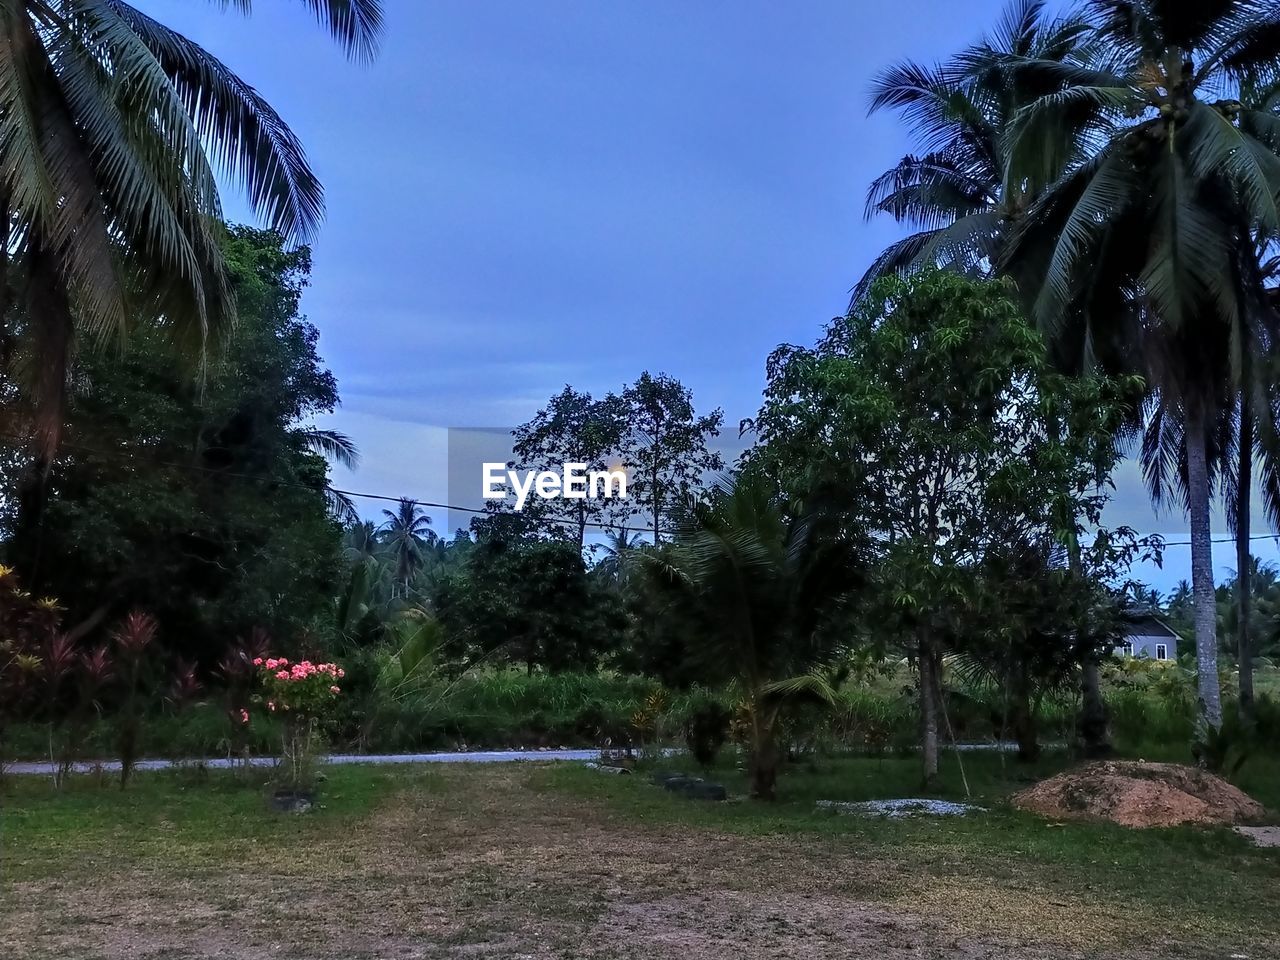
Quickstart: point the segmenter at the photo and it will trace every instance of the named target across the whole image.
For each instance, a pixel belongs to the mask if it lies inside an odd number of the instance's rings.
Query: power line
[[[1262,534],[1250,535],[1247,539],[1251,541],[1265,539],[1271,539],[1280,540],[1280,534],[1272,534]],[[1227,536],[1213,537],[1209,538],[1211,543],[1235,543],[1237,539],[1233,536]],[[1164,541],[1163,546],[1190,546],[1192,542],[1189,539],[1184,541]]]
[[[240,479],[260,483],[294,487],[316,492],[315,486],[291,479],[251,474],[202,466],[197,464],[161,460],[132,453],[96,448],[68,441],[62,443],[62,447],[121,461],[131,460],[137,457],[157,466],[190,470],[226,478]],[[499,516],[491,511],[480,508],[472,508],[415,498],[351,490],[328,486],[328,490],[346,497],[383,502],[399,503],[404,500],[410,500],[420,506],[482,516]],[[530,523],[557,523],[576,528],[579,522],[566,518],[529,516]],[[605,531],[614,531],[623,525],[586,521],[584,526]],[[1247,540],[1280,540],[1280,533],[1252,534]],[[27,438],[12,434],[0,433],[0,438],[25,446]],[[1162,546],[1168,547],[1193,545],[1190,540],[1162,540]],[[1210,538],[1210,543],[1235,543],[1237,539],[1229,534]],[[628,526],[624,527],[628,532],[653,533],[653,528]]]
[[[239,479],[259,483],[292,487],[319,493],[314,485],[291,479],[251,474],[203,466],[199,464],[168,461],[115,450],[106,450],[64,440],[61,447],[123,462],[139,459],[156,466],[199,472],[225,478]],[[465,507],[416,498],[348,490],[326,485],[325,489],[346,497],[396,503],[407,500],[424,507],[485,516],[502,516],[489,510]],[[579,522],[569,518],[528,516],[530,523],[557,523],[570,527],[579,527]],[[584,526],[606,531],[618,530],[622,525],[585,521]],[[26,445],[27,438],[7,433],[0,433],[0,439],[9,440],[18,445]],[[626,526],[624,530],[636,533],[654,533],[653,528]]]

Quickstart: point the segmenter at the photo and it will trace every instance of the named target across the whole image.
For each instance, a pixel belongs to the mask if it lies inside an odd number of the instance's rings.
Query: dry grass
[[[212,830],[198,830],[190,812],[144,807],[124,825],[105,818],[74,832],[38,829],[38,810],[5,841],[5,870],[0,902],[0,956],[8,958],[237,958],[598,958],[887,958],[1047,958],[1263,955],[1262,944],[1276,931],[1228,931],[1190,915],[1182,925],[1138,907],[1120,908],[1102,890],[1066,896],[1058,886],[1040,888],[1034,863],[1010,864],[1004,874],[945,851],[930,861],[868,844],[858,835],[792,832],[748,836],[689,823],[621,816],[602,800],[556,789],[545,771],[529,765],[445,767],[427,776],[402,774],[363,806],[293,819],[268,817],[250,796]]]

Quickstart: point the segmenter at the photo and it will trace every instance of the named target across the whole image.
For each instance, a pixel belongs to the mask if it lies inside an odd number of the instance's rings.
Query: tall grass
[[[332,749],[372,752],[646,744],[684,744],[684,726],[692,711],[714,698],[732,716],[739,707],[732,689],[672,691],[649,679],[607,671],[528,674],[521,670],[489,669],[450,679],[436,678],[404,698],[359,697],[355,688],[328,732]],[[843,684],[832,707],[808,707],[789,718],[783,731],[791,752],[821,754],[856,752],[887,755],[914,748],[920,719],[910,673],[894,669]],[[1192,679],[1180,669],[1139,664],[1109,666],[1103,683],[1116,745],[1126,753],[1186,759],[1195,724],[1195,693]],[[216,698],[175,716],[157,708],[145,718],[141,728],[140,751],[146,757],[193,758],[225,756],[230,729],[225,711]],[[957,741],[986,741],[1005,737],[1004,708],[999,691],[950,683],[946,700],[947,718]],[[1069,691],[1040,705],[1040,735],[1045,744],[1071,742],[1079,701]],[[41,726],[16,724],[9,729],[4,751],[7,757],[37,759],[47,755],[47,738]],[[275,753],[280,741],[276,718],[259,712],[247,730],[254,753]],[[83,751],[86,759],[114,756],[116,724],[109,716],[95,726]],[[1263,697],[1259,709],[1280,738],[1280,707]]]

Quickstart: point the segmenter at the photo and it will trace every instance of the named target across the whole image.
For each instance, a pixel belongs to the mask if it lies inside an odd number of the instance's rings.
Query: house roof
[[[1147,615],[1136,618],[1129,627],[1127,631],[1127,636],[1149,636],[1164,637],[1177,640],[1178,636],[1168,625],[1155,616]]]

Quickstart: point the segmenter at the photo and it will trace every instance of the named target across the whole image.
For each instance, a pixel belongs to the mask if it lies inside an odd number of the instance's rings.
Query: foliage
[[[998,581],[1012,576],[1021,556],[1043,570],[1061,545],[1076,545],[1087,527],[1097,527],[1106,498],[1104,486],[1116,457],[1114,437],[1135,384],[1126,380],[1067,379],[1052,372],[1041,340],[1011,299],[1006,285],[936,271],[880,279],[854,313],[833,321],[815,348],[780,346],[769,359],[765,404],[752,424],[761,442],[748,458],[794,497],[828,503],[846,529],[867,531],[879,555],[869,621],[879,645],[891,641],[912,655],[920,671],[919,695],[925,723],[925,780],[936,775],[936,736],[941,656],[972,623],[978,623],[983,568]],[[1047,649],[1048,639],[1027,634],[1027,626],[1063,612],[1042,609],[1007,624],[1006,644],[1016,637],[1020,650]],[[1095,541],[1099,569],[1084,572],[1105,582],[1126,557],[1115,555],[1115,535],[1100,530]],[[1110,638],[1109,633],[1077,622],[1074,627],[1095,646]],[[1074,574],[1057,577],[1095,590]],[[1052,601],[1033,593],[1025,601]],[[1085,597],[1074,612],[1092,607]]]
[[[60,625],[60,611],[55,600],[36,598],[23,589],[15,569],[0,565],[0,760],[3,760],[3,751],[9,724],[27,715],[35,706],[40,677],[44,667],[41,655],[55,639]]]
[[[648,573],[667,601],[662,614],[692,623],[701,641],[694,651],[709,681],[732,678],[738,685],[747,722],[753,796],[773,799],[778,767],[777,721],[784,707],[801,699],[830,699],[830,688],[814,670],[830,661],[844,642],[844,604],[862,576],[859,542],[846,537],[829,537],[822,517],[814,512],[791,518],[763,475],[751,471],[715,488],[707,502],[692,505],[689,518],[670,547],[647,558]]]
[[[166,650],[209,668],[221,658],[232,638],[259,626],[279,636],[297,636],[324,623],[338,570],[338,529],[327,513],[325,461],[311,451],[304,422],[337,404],[336,383],[316,354],[317,330],[299,314],[299,301],[311,265],[307,249],[287,249],[278,235],[236,227],[225,248],[240,307],[236,339],[210,364],[202,387],[190,383],[160,331],[138,330],[125,356],[84,356],[68,413],[69,437],[51,471],[43,527],[37,539],[20,536],[17,521],[7,532],[6,553],[30,572],[33,589],[61,597],[71,629],[87,632],[136,608],[147,609],[164,627]]]
[[[433,597],[435,612],[446,631],[451,655],[465,665],[495,659],[524,665],[529,672],[538,666],[554,671],[596,663],[600,655],[622,631],[621,615],[615,596],[600,579],[590,576],[577,545],[571,542],[494,538],[482,540],[469,552],[461,568],[445,578]]]
[[[220,339],[230,328],[237,312],[220,241],[221,208],[215,167],[243,188],[251,208],[287,237],[305,238],[322,219],[323,193],[293,132],[259,94],[203,48],[126,3],[71,3],[64,0],[22,0],[8,4],[0,21],[0,40],[7,55],[0,134],[8,158],[0,178],[6,234],[0,289],[0,322],[8,321],[11,302],[20,307],[6,332],[6,372],[24,382],[22,409],[33,433],[35,464],[22,487],[28,522],[35,523],[41,483],[62,437],[68,371],[76,342],[99,351],[141,326],[178,349],[192,373],[210,335]],[[310,4],[319,21],[352,55],[371,56],[381,27],[380,0]]]
[[[550,398],[546,407],[539,410],[531,420],[513,430],[513,449],[516,465],[520,470],[560,472],[566,463],[582,463],[587,472],[612,470],[621,465],[628,412],[623,400],[613,393],[597,400],[589,394],[566,385],[562,392]],[[588,525],[602,525],[621,520],[627,512],[627,501],[607,498],[545,499],[533,497],[526,502],[524,511],[549,526],[554,535],[571,537],[582,550]]]
[[[702,488],[707,474],[724,469],[722,456],[708,448],[708,440],[717,437],[723,424],[723,412],[718,409],[702,417],[695,413],[691,391],[674,378],[664,374],[652,375],[646,370],[635,382],[624,389],[621,398],[626,411],[628,435],[624,447],[625,462],[630,469],[628,497],[637,512],[647,515],[655,544],[659,542],[671,509],[687,501],[694,491]]]
[[[314,785],[320,744],[320,725],[330,717],[335,700],[342,692],[337,682],[346,676],[344,669],[333,663],[315,663],[305,660],[291,664],[287,658],[255,657],[252,665],[259,669],[258,681],[262,689],[261,697],[268,711],[283,714],[283,728],[279,772],[282,786],[295,790],[309,789]],[[250,723],[250,714],[242,709],[241,719],[244,724]]]
[[[395,511],[383,509],[385,520],[381,542],[385,544],[394,559],[394,584],[406,594],[413,573],[424,564],[424,550],[436,540],[436,535],[430,528],[430,517],[425,514],[412,499],[402,498]]]
[[[732,714],[722,703],[710,695],[703,695],[691,702],[683,722],[684,741],[689,753],[703,770],[708,770],[713,766],[720,751],[728,739]]]
[[[255,658],[253,666],[262,668],[259,676],[265,704],[270,711],[292,712],[308,718],[316,718],[325,712],[342,691],[336,682],[345,676],[345,671],[333,663],[313,664],[309,659],[292,664],[285,658],[269,658]]]
[[[122,689],[121,701],[118,711],[118,753],[121,766],[121,787],[127,785],[139,752],[140,730],[149,686],[156,672],[150,654],[156,639],[157,625],[154,618],[140,611],[132,611],[113,635]]]
[[[1011,227],[1016,225],[1036,193],[1037,183],[1051,181],[1076,152],[1068,128],[1046,126],[1039,130],[1037,179],[1010,175],[1015,144],[1010,134],[1021,111],[1041,96],[1057,91],[1060,82],[1054,68],[1067,68],[1089,53],[1090,41],[1085,22],[1075,14],[1055,20],[1045,13],[1045,3],[1015,0],[991,34],[939,65],[905,61],[882,71],[872,86],[871,112],[893,109],[900,114],[917,148],[870,184],[866,205],[867,215],[886,214],[917,231],[890,245],[874,262],[854,289],[849,309],[854,309],[881,276],[939,267],[970,275],[987,274],[998,261]]]
[[[1038,161],[1044,131],[1064,131],[1081,153],[1057,178],[1039,178],[1044,188],[1012,233],[998,266],[1012,276],[1060,362],[1073,372],[1096,365],[1141,374],[1147,386],[1142,460],[1153,500],[1178,499],[1190,516],[1198,673],[1204,723],[1220,723],[1210,504],[1220,477],[1233,489],[1235,474],[1246,488],[1255,440],[1276,437],[1274,377],[1264,363],[1280,329],[1280,316],[1268,303],[1260,260],[1268,243],[1280,234],[1280,126],[1273,108],[1280,48],[1271,7],[1248,0],[1226,0],[1212,4],[1089,4],[1090,29],[1101,45],[1098,56],[1085,64],[1044,71],[1057,77],[1060,86],[1020,110],[1011,134],[1015,155]],[[1008,176],[1037,178],[1034,164],[1015,163]],[[1275,489],[1276,474],[1265,462],[1264,493]],[[1230,464],[1232,443],[1244,457]]]

